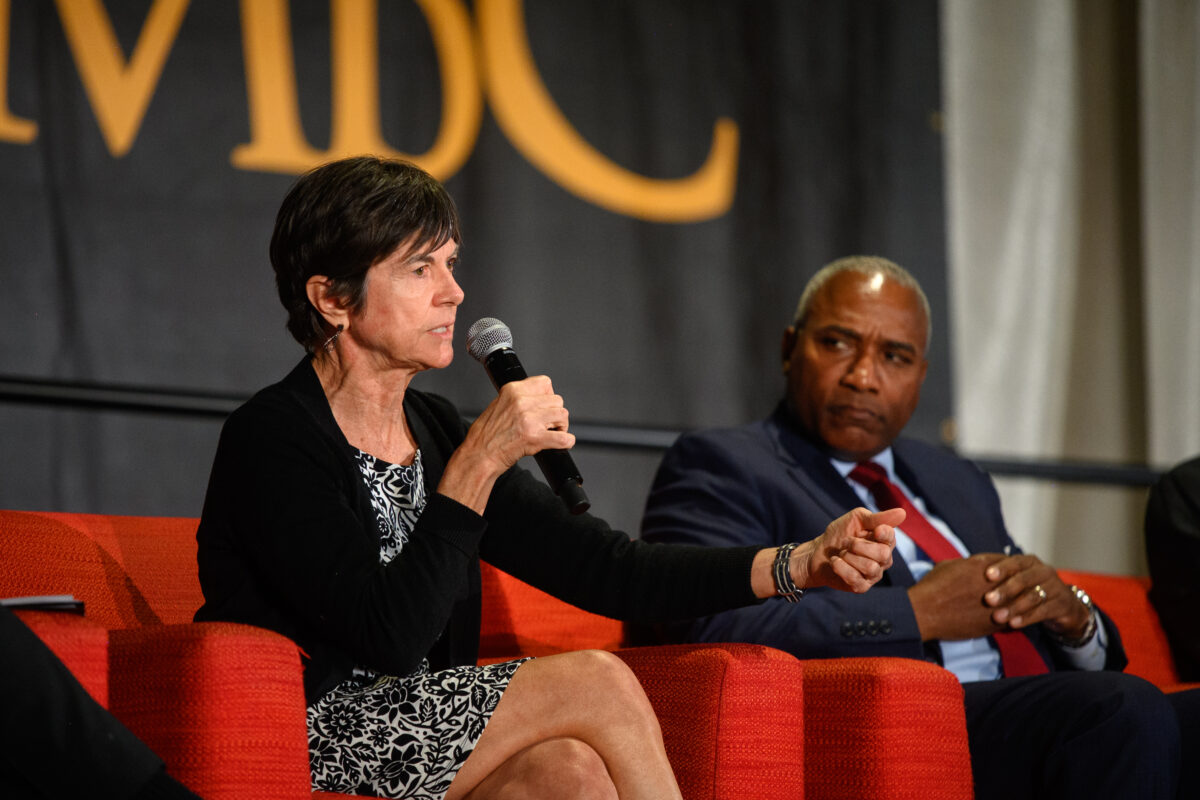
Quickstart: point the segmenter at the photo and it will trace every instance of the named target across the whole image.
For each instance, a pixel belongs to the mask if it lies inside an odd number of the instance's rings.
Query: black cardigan
[[[446,462],[468,430],[458,411],[442,397],[408,389],[404,403],[406,419],[420,448],[428,494],[427,505],[402,552],[386,566],[380,564],[378,523],[352,449],[338,427],[312,365],[306,358],[281,382],[262,390],[230,416],[222,430],[197,535],[200,582],[206,599],[195,619],[234,621],[272,629],[295,640],[305,654],[305,691],[311,703],[361,664],[386,674],[407,675],[427,656],[433,669],[476,662],[480,621],[480,558],[568,602],[608,617],[656,623],[698,616],[756,602],[750,587],[750,564],[758,547],[718,548],[650,544],[631,540],[591,515],[571,516],[549,488],[520,467],[511,468],[496,482],[483,516],[436,492]]]

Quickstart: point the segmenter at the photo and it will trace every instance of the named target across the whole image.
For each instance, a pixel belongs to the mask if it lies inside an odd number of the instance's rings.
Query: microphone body
[[[492,318],[482,318],[472,325],[468,332],[468,350],[485,368],[497,391],[506,383],[525,379],[528,375],[511,347],[511,334],[503,323]],[[582,486],[583,480],[569,452],[562,449],[547,449],[534,454],[534,458],[550,487],[563,501],[572,514],[581,514],[591,506]]]

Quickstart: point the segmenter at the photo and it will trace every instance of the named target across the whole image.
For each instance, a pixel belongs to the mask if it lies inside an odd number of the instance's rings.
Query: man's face
[[[789,406],[795,418],[809,434],[823,443],[834,457],[850,461],[863,461],[886,449],[899,434],[915,410],[926,371],[926,318],[916,292],[886,279],[882,273],[867,275],[846,271],[833,277],[817,294],[803,328],[787,328],[782,342]]]

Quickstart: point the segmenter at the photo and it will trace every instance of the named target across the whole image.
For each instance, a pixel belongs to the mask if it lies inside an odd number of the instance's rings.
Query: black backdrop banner
[[[413,159],[443,180],[459,203],[465,227],[458,336],[479,316],[496,316],[509,324],[526,369],[551,375],[577,421],[675,429],[741,423],[767,413],[782,394],[778,344],[803,284],[824,262],[853,252],[886,255],[909,267],[926,286],[935,315],[930,371],[914,432],[933,441],[950,408],[936,0],[573,0],[57,0],[0,0],[0,339],[0,375],[243,396],[282,376],[303,353],[287,334],[265,254],[275,210],[297,173],[332,158],[368,151]],[[115,513],[198,515],[219,419],[0,404],[0,507]],[[625,528],[635,525],[657,457],[581,447],[576,455],[596,511]],[[490,401],[492,386],[463,349],[451,368],[417,378],[416,386],[445,394],[471,413]]]

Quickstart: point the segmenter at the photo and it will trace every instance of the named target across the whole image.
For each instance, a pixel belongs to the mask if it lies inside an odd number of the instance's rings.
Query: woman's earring
[[[337,340],[344,328],[344,324],[338,324],[335,330],[325,341],[322,346],[325,352],[329,353],[333,351],[336,340]]]

